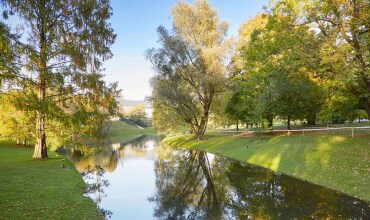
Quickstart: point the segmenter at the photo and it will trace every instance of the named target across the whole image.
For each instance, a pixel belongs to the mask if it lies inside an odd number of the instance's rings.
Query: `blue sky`
[[[116,43],[111,48],[114,54],[113,58],[105,63],[104,67],[106,68],[105,75],[108,82],[118,81],[124,98],[131,100],[143,100],[146,96],[150,95],[149,79],[154,75],[150,64],[144,57],[145,50],[152,47],[158,47],[156,28],[161,25],[169,29],[171,28],[172,24],[170,16],[170,8],[176,4],[177,0],[111,0],[111,5],[113,9],[113,15],[110,22],[117,35]],[[267,4],[269,0],[209,0],[209,2],[214,9],[218,10],[220,19],[229,23],[230,27],[228,35],[237,37],[238,29],[242,23],[262,11],[262,6]],[[194,1],[187,0],[188,4]]]

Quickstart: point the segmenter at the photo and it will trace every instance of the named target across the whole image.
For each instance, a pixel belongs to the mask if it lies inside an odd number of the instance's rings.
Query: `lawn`
[[[155,134],[155,132],[153,128],[148,128],[140,129],[127,124],[127,123],[119,121],[113,121],[112,124],[112,129],[109,134],[109,138],[110,138],[112,143],[122,143],[130,140],[142,135],[151,134]]]
[[[33,148],[18,146],[10,142],[0,139],[0,219],[101,219],[102,217],[95,205],[91,199],[83,196],[83,192],[86,185],[79,174],[75,169],[72,163],[62,157],[58,156],[53,152],[49,152],[49,159],[45,160],[32,160]]]
[[[254,164],[317,184],[349,194],[365,201],[370,202],[370,136],[360,136],[353,138],[349,136],[339,135],[325,135],[287,136],[275,136],[249,137],[215,134],[210,134],[205,136],[205,141],[199,141],[194,137],[190,135],[177,136],[164,139],[164,143],[174,146],[205,151],[237,160]]]

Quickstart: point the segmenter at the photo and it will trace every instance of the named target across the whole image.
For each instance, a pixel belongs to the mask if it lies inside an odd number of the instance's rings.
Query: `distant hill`
[[[142,104],[146,107],[144,108],[152,108],[152,104],[149,102],[145,100],[129,100],[122,98],[124,97],[120,97],[116,99],[119,103],[119,105],[126,107],[130,107],[140,105],[138,104]]]
[[[152,117],[152,113],[153,109],[152,108],[152,104],[149,102],[145,100],[127,100],[122,97],[118,97],[120,98],[116,98],[116,101],[120,103],[117,105],[121,106],[124,110],[125,111],[131,107],[136,106],[140,104],[143,104],[145,108],[145,111],[148,117],[150,118]]]

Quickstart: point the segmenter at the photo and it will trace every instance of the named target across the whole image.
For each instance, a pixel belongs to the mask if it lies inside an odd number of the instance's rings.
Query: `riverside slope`
[[[367,136],[354,138],[338,135],[319,135],[262,137],[261,139],[257,137],[247,137],[216,134],[207,134],[204,141],[198,141],[197,138],[191,135],[186,135],[170,137],[163,140],[164,143],[173,146],[204,151],[229,158],[257,165],[301,179],[336,190],[340,191],[365,201],[370,202],[370,138]]]

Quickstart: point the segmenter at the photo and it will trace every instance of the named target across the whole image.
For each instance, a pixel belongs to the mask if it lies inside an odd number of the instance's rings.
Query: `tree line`
[[[172,8],[173,30],[168,30],[162,26],[158,28],[160,48],[148,50],[146,54],[157,74],[151,80],[153,91],[151,99],[155,108],[153,119],[158,130],[162,132],[171,132],[185,127],[202,140],[208,121],[231,121],[244,123],[249,125],[266,123],[271,129],[276,118],[286,120],[288,130],[292,121],[298,120],[303,121],[309,125],[314,125],[318,119],[325,122],[348,120],[370,116],[370,4],[364,0],[351,0],[347,1],[335,0],[326,1],[312,0],[307,1],[289,0],[270,1],[270,7],[265,7],[263,11],[240,26],[238,40],[227,38],[228,23],[220,21],[216,10],[212,9],[206,0],[195,0],[192,5],[180,2]]]

